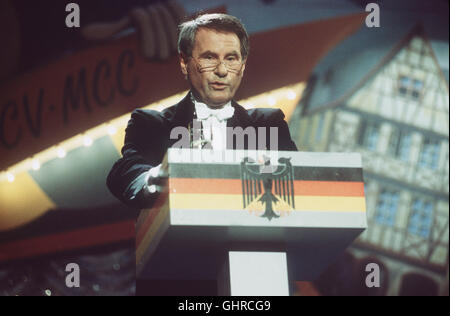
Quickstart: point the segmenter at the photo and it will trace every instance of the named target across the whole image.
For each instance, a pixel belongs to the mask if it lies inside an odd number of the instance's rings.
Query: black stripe
[[[211,179],[241,179],[240,166],[238,165],[225,165],[203,164],[171,164],[169,169],[170,177],[175,178],[192,178],[196,179],[200,178]],[[317,181],[340,181],[363,182],[363,175],[362,168],[346,168],[324,167],[293,167],[294,171],[294,180]]]

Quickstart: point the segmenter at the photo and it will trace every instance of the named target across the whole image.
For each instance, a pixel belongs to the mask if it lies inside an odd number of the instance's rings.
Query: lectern
[[[136,247],[137,278],[143,280],[218,280],[220,295],[289,295],[288,281],[313,281],[367,226],[361,156],[356,153],[322,153],[300,152],[218,151],[183,149],[169,149],[163,164],[169,175],[167,184],[152,208],[141,212],[136,225]]]

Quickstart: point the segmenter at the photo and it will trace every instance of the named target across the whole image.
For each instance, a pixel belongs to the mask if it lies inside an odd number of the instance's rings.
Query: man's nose
[[[215,69],[215,74],[220,77],[224,77],[227,76],[228,72],[228,70],[225,65],[224,62],[220,62]]]

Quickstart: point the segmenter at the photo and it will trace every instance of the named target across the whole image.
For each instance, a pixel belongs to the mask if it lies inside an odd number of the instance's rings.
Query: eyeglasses
[[[219,67],[219,65],[223,63],[226,69],[230,72],[235,73],[239,73],[241,70],[243,63],[241,60],[236,57],[232,57],[226,58],[227,59],[221,61],[217,58],[211,57],[206,57],[196,58],[192,57],[197,63],[199,67],[199,72],[213,71]]]

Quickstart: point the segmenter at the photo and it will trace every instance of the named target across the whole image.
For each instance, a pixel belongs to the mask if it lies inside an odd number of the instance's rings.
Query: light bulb
[[[85,136],[84,139],[84,146],[86,147],[90,147],[93,143],[93,141],[91,137],[87,136]]]
[[[62,147],[58,148],[57,153],[58,157],[61,159],[66,157],[66,151],[62,148],[60,148]]]
[[[287,98],[290,100],[295,100],[297,96],[297,95],[293,90],[289,90],[287,94]]]
[[[34,171],[38,171],[40,168],[40,163],[38,159],[34,159],[32,162],[32,168]]]
[[[117,129],[112,125],[109,125],[108,128],[108,134],[112,136],[113,135],[115,135],[117,133]]]
[[[8,182],[9,182],[11,183],[15,181],[15,177],[14,174],[10,173],[7,173],[7,178]]]
[[[248,103],[246,107],[247,109],[251,109],[255,108],[255,105],[252,103]]]

